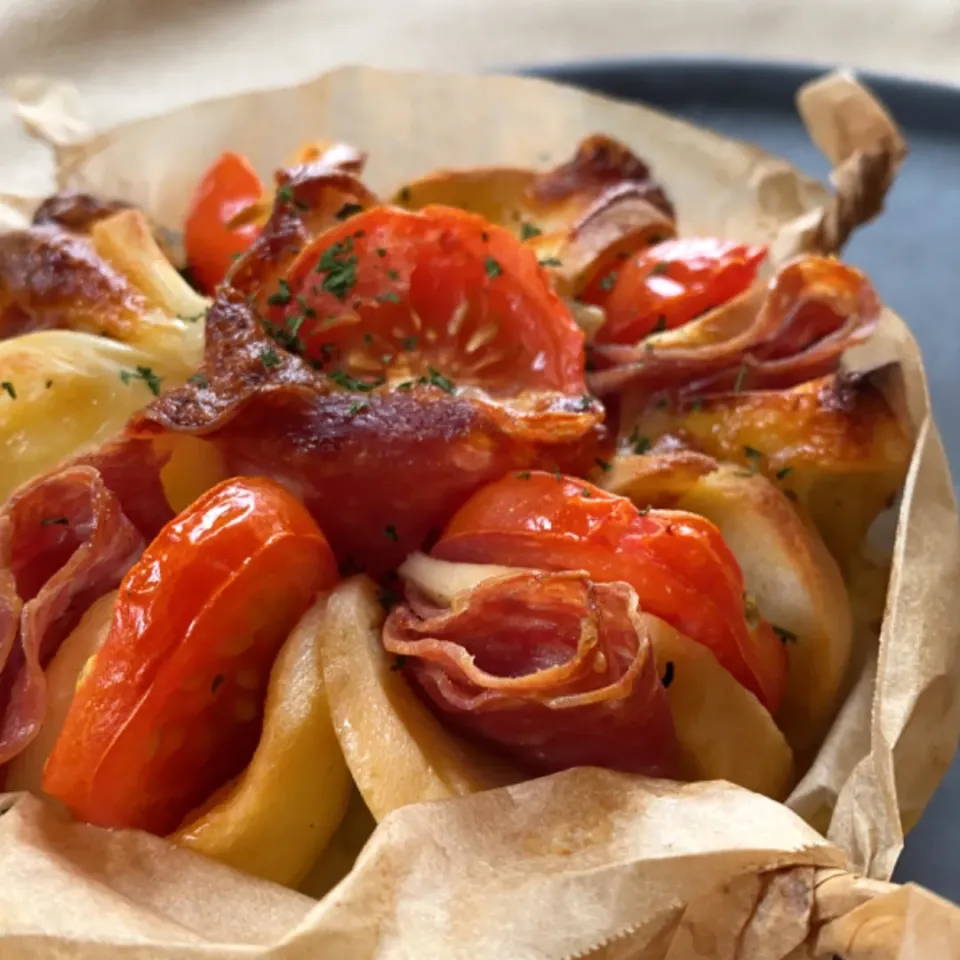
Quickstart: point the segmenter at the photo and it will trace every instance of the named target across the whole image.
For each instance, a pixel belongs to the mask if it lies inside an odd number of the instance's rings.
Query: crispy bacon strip
[[[278,279],[285,274],[301,250],[312,240],[338,222],[337,215],[348,204],[366,209],[378,203],[376,195],[366,187],[355,173],[354,156],[332,153],[333,161],[325,155],[314,162],[277,172],[278,191],[268,220],[246,254],[239,258],[226,279],[232,288],[250,295],[262,294],[258,302],[262,310],[268,292],[274,290]]]
[[[117,443],[33,481],[14,494],[0,512],[0,763],[5,763],[23,749],[37,733],[45,713],[45,687],[43,669],[93,601],[116,586],[148,542],[172,515],[159,481],[159,462],[148,442],[135,440]]]
[[[431,707],[450,724],[536,770],[547,772],[580,765],[594,765],[658,776],[677,776],[677,744],[666,694],[657,673],[651,641],[637,613],[637,595],[624,583],[597,584],[581,573],[547,573],[530,571],[490,580],[457,597],[451,610],[432,608],[416,598],[392,610],[382,633],[385,649],[403,658],[403,669]]]
[[[808,256],[794,260],[781,269],[765,291],[759,286],[679,329],[648,337],[636,346],[606,345],[593,347],[595,371],[587,379],[592,390],[601,396],[631,386],[648,393],[667,391],[690,395],[732,389],[785,388],[835,371],[843,351],[871,336],[879,320],[881,302],[868,278],[856,269],[831,258]]]
[[[654,179],[650,167],[623,144],[602,134],[595,134],[581,141],[574,156],[567,162],[536,176],[529,188],[531,197],[541,204],[547,204],[576,195],[597,197],[613,187],[620,187],[629,183],[634,191],[671,220],[675,217],[674,207],[660,184]]]
[[[299,357],[281,350],[262,330],[245,298],[226,290],[207,316],[205,378],[164,394],[131,422],[130,431],[143,436],[169,431],[200,435],[217,445],[231,473],[272,476],[300,496],[326,534],[341,564],[379,575],[397,566],[407,554],[419,547],[476,489],[512,470],[545,463],[544,469],[578,470],[593,462],[603,435],[596,406],[585,407],[582,397],[546,393],[527,409],[419,385],[401,392],[382,387],[360,395],[345,391]],[[267,349],[276,353],[278,364],[266,368],[261,358]]]

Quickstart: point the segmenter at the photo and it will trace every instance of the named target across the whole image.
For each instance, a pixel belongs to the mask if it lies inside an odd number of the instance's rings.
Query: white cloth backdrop
[[[803,58],[960,82],[960,0],[0,0],[0,73],[6,81],[29,72],[73,78],[83,94],[89,118],[99,126],[158,111],[199,97],[300,80],[333,66],[349,63],[464,70],[581,58],[676,52],[715,53],[766,58]],[[3,109],[0,119],[0,189],[43,189],[48,172],[42,154],[28,144]]]

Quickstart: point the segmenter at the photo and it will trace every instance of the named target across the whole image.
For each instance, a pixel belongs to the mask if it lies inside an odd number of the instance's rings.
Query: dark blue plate
[[[886,303],[910,324],[923,351],[935,413],[956,478],[960,478],[960,407],[957,384],[960,365],[960,88],[867,74],[859,74],[893,114],[908,140],[911,152],[889,198],[883,217],[857,233],[845,251],[845,258],[870,274]],[[825,180],[829,166],[808,139],[795,110],[794,97],[799,85],[826,72],[828,67],[721,60],[660,58],[537,68],[525,71],[625,99],[642,101],[739,139],[750,141],[789,160],[805,172]],[[955,762],[918,826],[910,833],[894,879],[900,882],[914,881],[960,903],[960,762]]]

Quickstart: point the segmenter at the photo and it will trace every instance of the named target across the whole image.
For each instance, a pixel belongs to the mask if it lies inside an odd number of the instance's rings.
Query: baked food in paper
[[[786,741],[777,741],[776,727],[770,726],[772,714],[779,714],[783,677],[789,676],[789,670],[775,666],[784,659],[784,649],[800,636],[787,626],[773,622],[770,598],[799,597],[799,611],[792,609],[797,623],[803,623],[817,639],[811,647],[833,657],[827,674],[831,678],[818,693],[823,700],[808,724],[804,715],[806,705],[801,696],[799,717],[786,725],[793,728],[788,737],[800,751],[816,749],[816,738],[810,729],[829,725],[830,714],[838,704],[843,684],[839,679],[850,646],[850,614],[844,603],[844,588],[842,582],[839,560],[849,577],[850,563],[855,567],[859,543],[854,532],[846,541],[851,553],[826,561],[827,549],[812,522],[809,523],[808,504],[796,491],[793,498],[787,494],[793,489],[789,486],[778,486],[786,478],[776,476],[785,466],[771,467],[767,462],[768,452],[745,443],[739,453],[740,465],[718,463],[717,460],[738,459],[738,457],[721,457],[712,459],[703,452],[680,451],[676,437],[667,430],[662,432],[665,444],[662,449],[653,449],[661,438],[650,433],[638,433],[637,422],[625,418],[624,410],[629,408],[626,402],[620,408],[608,402],[606,427],[598,430],[599,404],[584,395],[585,389],[576,403],[573,389],[566,393],[567,401],[558,402],[544,394],[544,385],[551,389],[549,364],[544,382],[531,382],[532,401],[525,401],[522,405],[495,396],[495,405],[502,409],[501,429],[509,436],[524,428],[532,405],[533,416],[541,416],[543,412],[560,413],[566,420],[557,421],[568,424],[569,433],[560,437],[560,443],[570,444],[568,463],[542,462],[543,450],[536,447],[527,455],[530,459],[510,464],[500,473],[508,475],[497,483],[507,479],[523,484],[549,482],[561,488],[565,498],[573,496],[578,500],[614,502],[619,510],[629,513],[628,506],[641,523],[640,534],[650,536],[643,522],[652,523],[660,519],[669,528],[672,515],[692,505],[702,533],[708,543],[715,529],[720,543],[729,538],[736,542],[739,536],[740,550],[735,547],[722,561],[719,559],[723,551],[716,545],[708,552],[712,559],[699,561],[708,577],[702,583],[710,585],[715,578],[730,578],[730,588],[723,603],[715,599],[714,608],[727,611],[721,617],[721,624],[739,624],[736,631],[765,636],[765,650],[778,650],[777,656],[765,655],[757,663],[768,663],[758,673],[747,669],[744,680],[751,674],[756,681],[744,683],[737,678],[739,668],[729,659],[722,644],[713,647],[728,660],[725,667],[717,653],[711,652],[711,644],[703,638],[711,633],[708,629],[699,639],[679,633],[679,640],[673,636],[678,632],[678,623],[688,633],[701,634],[691,619],[692,611],[686,608],[710,594],[711,586],[671,613],[668,609],[659,611],[676,623],[656,617],[657,622],[644,625],[645,654],[638,647],[632,663],[639,664],[642,660],[646,682],[654,681],[650,689],[660,703],[659,717],[663,717],[663,692],[674,686],[667,667],[672,666],[675,675],[680,663],[721,677],[737,685],[729,688],[737,693],[723,701],[729,705],[743,702],[744,696],[755,698],[750,702],[766,712],[766,725],[762,728],[769,731],[772,754],[780,758],[769,764],[760,764],[760,771],[764,775],[777,768],[782,772],[769,778],[778,782],[773,786],[763,783],[764,776],[749,783],[754,788],[780,795],[790,784],[790,749]],[[247,404],[251,399],[278,395],[280,405],[275,411],[284,414],[289,402],[282,397],[299,398],[297,402],[311,403],[313,398],[335,397],[321,423],[340,430],[343,437],[349,437],[349,419],[365,413],[364,409],[351,410],[355,404],[373,407],[376,414],[380,414],[380,405],[388,403],[390,394],[404,382],[414,380],[406,387],[396,392],[413,394],[419,407],[432,411],[424,415],[441,417],[454,408],[457,401],[481,406],[490,402],[481,395],[489,385],[483,385],[482,380],[467,380],[463,385],[448,377],[436,367],[418,376],[399,378],[393,368],[397,351],[380,355],[378,371],[370,371],[369,379],[361,379],[359,371],[349,366],[349,355],[354,341],[340,338],[333,340],[333,357],[324,358],[322,347],[332,341],[319,339],[319,356],[311,347],[318,340],[304,335],[310,333],[307,308],[320,313],[319,307],[330,302],[318,294],[314,301],[314,291],[303,283],[308,274],[315,273],[320,277],[321,290],[341,302],[348,301],[339,285],[337,290],[324,289],[333,276],[351,273],[351,268],[362,274],[361,254],[369,251],[358,251],[359,241],[365,237],[353,237],[353,231],[395,230],[392,237],[402,236],[406,224],[415,224],[417,231],[426,220],[435,225],[440,221],[441,231],[428,236],[435,245],[443,243],[449,232],[471,228],[476,221],[468,216],[438,211],[428,207],[423,213],[381,212],[383,209],[364,202],[355,203],[359,207],[336,224],[326,224],[334,233],[323,231],[303,235],[297,243],[305,248],[292,251],[293,260],[284,260],[283,243],[291,236],[290,228],[282,226],[285,207],[295,207],[295,201],[310,204],[292,188],[291,192],[280,194],[286,184],[301,184],[296,175],[279,181],[272,228],[269,220],[260,233],[270,247],[257,251],[256,241],[251,251],[230,269],[225,286],[218,293],[208,334],[205,368],[195,375],[192,383],[164,394],[128,426],[128,443],[155,445],[160,437],[158,452],[161,457],[172,448],[175,457],[180,436],[193,436],[201,460],[209,453],[226,473],[274,473],[303,498],[305,477],[317,475],[306,464],[332,459],[331,452],[319,448],[311,449],[302,439],[311,433],[283,427],[281,433],[289,439],[300,458],[287,463],[282,456],[270,456],[269,446],[265,453],[262,441],[268,434],[265,421],[272,420],[275,425],[284,423],[275,416],[262,415],[259,428],[256,416],[246,424],[238,424],[235,392],[241,392],[241,403]],[[481,732],[467,724],[468,739],[476,740],[470,750],[454,749],[452,758],[450,752],[442,747],[449,730],[441,738],[422,732],[437,724],[437,713],[429,713],[430,699],[413,700],[420,710],[413,713],[397,711],[395,694],[397,689],[410,691],[402,685],[405,675],[419,666],[416,660],[391,664],[386,658],[386,647],[375,645],[379,635],[378,617],[370,602],[374,596],[363,580],[350,580],[334,590],[324,614],[326,620],[317,628],[319,633],[355,631],[356,644],[339,644],[339,655],[348,658],[341,662],[339,678],[352,675],[363,667],[362,658],[351,662],[350,656],[355,648],[366,649],[373,658],[367,668],[372,685],[361,685],[338,703],[335,683],[330,683],[331,713],[339,732],[348,764],[362,793],[365,785],[357,771],[363,768],[371,798],[376,794],[383,811],[373,810],[378,816],[406,802],[471,791],[477,787],[526,778],[537,766],[535,762],[531,768],[529,751],[507,750],[508,765],[514,765],[512,770],[491,756],[504,746],[504,738],[496,733],[498,728],[485,725]],[[447,623],[454,623],[463,611],[469,616],[479,606],[486,615],[501,609],[501,613],[491,617],[492,624],[503,620],[501,607],[504,600],[529,610],[531,591],[536,591],[536,596],[549,596],[553,589],[572,599],[574,604],[598,603],[599,623],[602,627],[621,575],[605,579],[601,564],[586,563],[578,556],[577,561],[535,556],[536,549],[521,557],[495,555],[504,544],[496,529],[487,527],[478,530],[493,545],[487,555],[450,560],[440,556],[445,540],[456,538],[442,529],[423,529],[415,524],[409,542],[402,542],[403,550],[390,544],[401,543],[398,525],[390,522],[380,524],[380,516],[371,517],[387,543],[386,548],[378,551],[368,531],[359,557],[350,557],[346,552],[347,537],[345,533],[350,517],[328,513],[328,524],[343,525],[332,539],[342,564],[349,560],[348,568],[359,564],[379,579],[398,563],[391,552],[407,554],[412,546],[433,554],[434,570],[437,563],[459,567],[461,570],[446,568],[438,581],[433,575],[422,576],[424,561],[414,559],[421,567],[420,576],[409,576],[410,568],[407,569],[404,603],[390,614],[395,627],[402,626],[402,638],[393,637],[391,643],[399,650],[401,644],[417,644],[423,627],[428,633],[443,633]],[[848,277],[861,291],[866,291],[866,299],[858,295],[856,308],[830,309],[824,319],[811,318],[807,324],[799,324],[798,339],[790,342],[790,347],[797,356],[814,349],[812,366],[794,365],[791,377],[798,376],[797,370],[828,379],[817,387],[818,397],[836,395],[843,389],[844,375],[830,368],[840,354],[817,346],[822,341],[837,337],[841,346],[847,342],[844,337],[853,333],[853,343],[881,320],[874,304],[871,304],[869,285],[844,268],[815,258],[785,265],[771,252],[770,267],[774,277],[757,275],[757,290],[767,290],[766,299],[777,296],[778,284],[791,275],[790,271],[803,275],[805,263],[820,276]],[[498,244],[497,255],[472,253],[473,263],[482,266],[482,273],[474,273],[465,290],[487,290],[500,280],[513,281],[524,272],[533,259],[531,281],[538,290],[543,282],[574,326],[564,325],[571,337],[577,336],[602,346],[598,333],[605,317],[598,317],[598,310],[602,312],[603,306],[594,302],[582,310],[568,301],[590,273],[588,258],[586,273],[563,277],[549,275],[553,265],[536,263],[530,254],[543,234],[532,236],[532,229],[541,229],[532,223],[523,239],[523,226],[515,236],[509,237],[510,230],[503,226],[504,235],[497,232],[495,223],[487,229],[472,227],[480,243],[489,243],[482,234],[492,235]],[[671,404],[688,401],[714,404],[713,396],[723,389],[734,394],[764,392],[753,389],[759,387],[784,393],[780,406],[791,402],[785,391],[799,389],[798,383],[778,384],[774,381],[748,383],[745,377],[770,359],[770,354],[761,357],[741,350],[730,357],[735,363],[728,374],[729,384],[721,378],[710,382],[721,387],[711,393],[703,383],[693,377],[693,373],[706,372],[712,378],[724,373],[724,366],[715,364],[716,353],[712,353],[708,369],[696,368],[693,371],[682,363],[673,367],[679,382],[659,381],[640,400],[643,410],[663,411],[672,409]],[[717,769],[734,771],[731,752],[716,747],[718,740],[722,740],[723,731],[707,730],[704,724],[697,724],[688,694],[688,700],[677,695],[669,703],[674,738],[682,730],[686,771],[675,768],[669,771],[696,775],[706,770],[706,775],[718,776]],[[433,783],[437,788],[426,786],[422,791],[415,776],[407,785],[414,784],[406,793],[390,784],[390,757],[377,744],[377,739],[393,730],[413,741],[412,752],[404,754],[422,765],[423,784]],[[772,590],[763,582],[763,564],[749,554],[754,541],[769,544],[789,542],[791,538],[802,545],[796,558],[785,552],[787,560],[795,560],[794,566],[785,565],[790,570],[793,585],[785,592],[783,588]],[[886,481],[893,484],[899,462],[902,477],[910,450],[910,426],[900,417],[896,405],[886,393],[875,409],[881,412],[879,419],[870,422],[888,424],[895,442],[886,449],[890,453]],[[390,267],[399,277],[399,286],[367,291],[364,287],[358,307],[354,302],[347,304],[346,311],[358,319],[350,321],[347,327],[358,333],[376,318],[373,307],[368,311],[363,301],[392,293],[401,303],[409,302],[416,286],[414,274],[404,275],[396,267]],[[395,724],[371,725],[364,735],[370,739],[358,743],[354,735],[352,749],[346,745],[355,725],[350,722],[351,698],[358,690],[385,706],[385,717]],[[484,481],[493,479],[478,473],[470,490],[464,487],[444,503],[444,510],[439,504],[418,505],[418,508],[436,509],[436,519],[431,514],[431,522],[439,522],[442,527],[453,525],[455,528],[459,511],[449,506],[459,497],[461,511],[469,508],[467,501],[470,492],[482,497],[489,488]],[[623,226],[623,231],[611,241],[618,246],[616,253],[626,252],[624,244],[639,243],[644,248],[665,242],[660,236],[649,236],[626,215],[620,220],[612,215],[602,222],[605,230]],[[739,596],[739,608],[735,614],[729,604],[738,575],[752,574],[764,588],[764,596]],[[405,463],[402,443],[397,445],[384,461],[372,465],[371,476]],[[672,573],[682,577],[689,574],[690,559],[697,555],[688,550],[672,555],[667,567],[673,564]],[[361,457],[350,466],[358,497],[362,496],[364,469],[371,467]],[[437,272],[430,272],[435,260],[413,261],[418,277],[428,283],[436,281]],[[316,485],[316,491],[306,496],[314,498],[314,514],[330,509],[330,504],[322,505],[323,473]],[[736,705],[728,707],[747,728],[758,715],[755,708],[741,710]],[[530,506],[531,516],[539,519],[531,527],[543,529],[545,496]],[[657,646],[678,651],[674,659],[658,661],[651,651]],[[639,194],[629,185],[622,195],[625,210],[636,212],[636,205],[629,207],[626,200],[636,200]],[[695,525],[691,519],[679,539],[690,538],[690,547],[697,541]],[[867,525],[883,502],[872,500],[864,509]],[[611,488],[619,492],[629,490],[631,501],[610,497],[602,488]],[[291,330],[291,320],[301,315],[285,308],[295,303],[302,308],[301,323]],[[709,327],[715,337],[732,333],[722,322]],[[625,613],[629,614],[633,600],[621,590],[619,598]],[[587,383],[593,373],[602,373],[601,370],[587,370],[587,351],[583,350],[583,374]],[[690,385],[701,392],[675,400],[673,386],[689,394]],[[549,446],[557,440],[554,430],[545,431],[540,440]],[[605,283],[608,274],[597,271],[586,282]],[[621,449],[628,453],[622,460],[613,452],[614,434]],[[646,335],[654,338],[665,331],[655,329],[659,321],[656,318]],[[644,346],[642,337],[637,341],[643,354],[657,352],[655,338],[650,351]],[[830,229],[830,217],[826,216],[813,233]],[[447,601],[452,613],[435,610],[439,601]],[[543,348],[533,350],[534,367],[544,362],[539,359]],[[605,199],[599,207],[607,212],[618,207]],[[869,448],[863,460],[873,464],[878,459]],[[606,248],[596,246],[589,249],[601,260]],[[468,302],[468,312],[489,306],[489,299],[481,306]],[[741,764],[743,777],[756,776],[757,768],[751,771]],[[476,439],[468,430],[463,435],[467,447]],[[566,241],[570,250],[574,231],[567,226]],[[424,739],[440,743],[439,754],[433,746],[424,747]],[[582,614],[574,615],[574,620],[589,624],[590,618]],[[478,580],[475,569],[479,564],[488,568]],[[363,703],[354,701],[351,708],[358,713],[363,710]],[[346,398],[340,399],[342,394],[353,395],[345,410],[341,409]],[[853,488],[841,486],[841,495],[850,496]],[[650,665],[663,666],[663,672],[650,673]],[[433,592],[426,607],[420,594]],[[666,530],[668,537],[676,537],[679,527]],[[657,742],[662,745],[670,739],[658,733]],[[618,278],[608,283],[611,291],[617,290]],[[552,471],[559,468],[567,475],[555,478]],[[756,244],[757,237],[744,235],[744,241]],[[652,275],[670,277],[670,268]],[[591,234],[596,245],[597,237],[610,237],[602,232]],[[641,637],[641,628],[634,623],[634,637]],[[381,259],[376,251],[382,248],[372,245],[372,257]],[[848,415],[841,409],[838,418],[847,423]],[[224,375],[225,360],[235,365]],[[325,371],[323,359],[335,360]],[[746,281],[749,288],[753,278],[747,269]],[[384,425],[399,422],[383,416]],[[546,667],[539,661],[533,675]],[[395,305],[391,297],[379,306]],[[574,763],[591,762],[578,755]],[[551,308],[555,323],[561,313]],[[759,396],[756,406],[763,407],[764,396]],[[510,456],[516,456],[516,448],[507,447]],[[488,626],[483,631],[488,640],[492,630]],[[752,342],[777,344],[776,339]],[[458,590],[449,589],[451,576]],[[359,527],[367,518],[355,518]],[[667,772],[651,767],[649,773]],[[409,630],[416,628],[416,637],[412,639]],[[771,346],[775,354],[784,346]],[[748,519],[738,524],[742,512]],[[628,614],[619,623],[632,621]],[[632,376],[631,390],[636,386],[636,378]],[[818,663],[819,652],[813,655],[813,662]],[[429,490],[430,476],[423,478]],[[797,695],[793,695],[795,719]],[[325,641],[320,637],[320,648],[325,649]],[[401,652],[400,656],[412,657],[410,652]],[[483,756],[473,755],[474,746]],[[649,727],[648,731],[665,729],[661,727]],[[258,310],[250,310],[250,299]],[[683,329],[687,324],[679,323],[676,329]],[[282,308],[272,314],[268,308]],[[320,321],[331,319],[328,312]],[[546,472],[538,473],[538,468],[546,467]],[[654,594],[647,592],[649,604]],[[703,660],[706,652],[713,660]],[[769,644],[772,636],[778,646]],[[733,542],[725,545],[724,550],[729,550]],[[329,179],[323,180],[325,186],[332,183]],[[505,646],[502,639],[494,645]],[[397,193],[402,202],[402,189]],[[550,656],[558,656],[555,648]],[[801,763],[809,763],[809,755]],[[637,403],[635,394],[630,403]],[[314,430],[313,437],[322,435]],[[751,253],[751,263],[757,258]],[[387,278],[397,284],[397,278]],[[650,197],[641,196],[645,203]],[[490,570],[491,564],[500,569]],[[345,181],[335,185],[337,190]],[[661,217],[668,212],[660,210]],[[515,667],[506,672],[515,673]],[[750,583],[745,584],[750,593]],[[462,639],[464,634],[455,632]],[[725,270],[722,275],[729,279]]]

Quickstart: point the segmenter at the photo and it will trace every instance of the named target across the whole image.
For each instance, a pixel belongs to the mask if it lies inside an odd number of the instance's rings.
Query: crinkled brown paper
[[[886,884],[904,840],[950,763],[960,731],[958,632],[960,621],[960,532],[950,473],[929,404],[918,348],[903,322],[887,311],[879,335],[848,362],[867,370],[897,359],[903,375],[884,378],[889,397],[910,418],[917,440],[897,523],[889,596],[879,645],[870,640],[837,720],[813,766],[783,806],[722,783],[682,785],[580,769],[473,797],[400,809],[381,823],[347,878],[320,902],[235,872],[151,836],[68,824],[34,798],[19,798],[0,821],[0,955],[6,960],[33,958],[358,958],[498,958],[680,960],[684,958],[935,958],[960,957],[960,911],[923,890]],[[650,162],[677,204],[681,230],[771,243],[777,260],[803,249],[835,250],[856,225],[876,215],[906,150],[885,112],[851,78],[836,74],[803,89],[797,104],[813,138],[834,165],[834,193],[755,147],[727,140],[653,111],[531,79],[391,73],[351,67],[298,87],[208,102],[89,138],[76,113],[75,95],[63,86],[37,81],[20,83],[17,93],[22,119],[54,147],[60,184],[133,200],[165,228],[179,228],[190,192],[206,165],[227,147],[246,153],[265,176],[307,140],[345,140],[370,152],[369,182],[382,191],[439,166],[546,165],[567,157],[580,136],[602,131],[623,140]],[[0,212],[12,224],[32,207],[29,198],[10,197]]]

